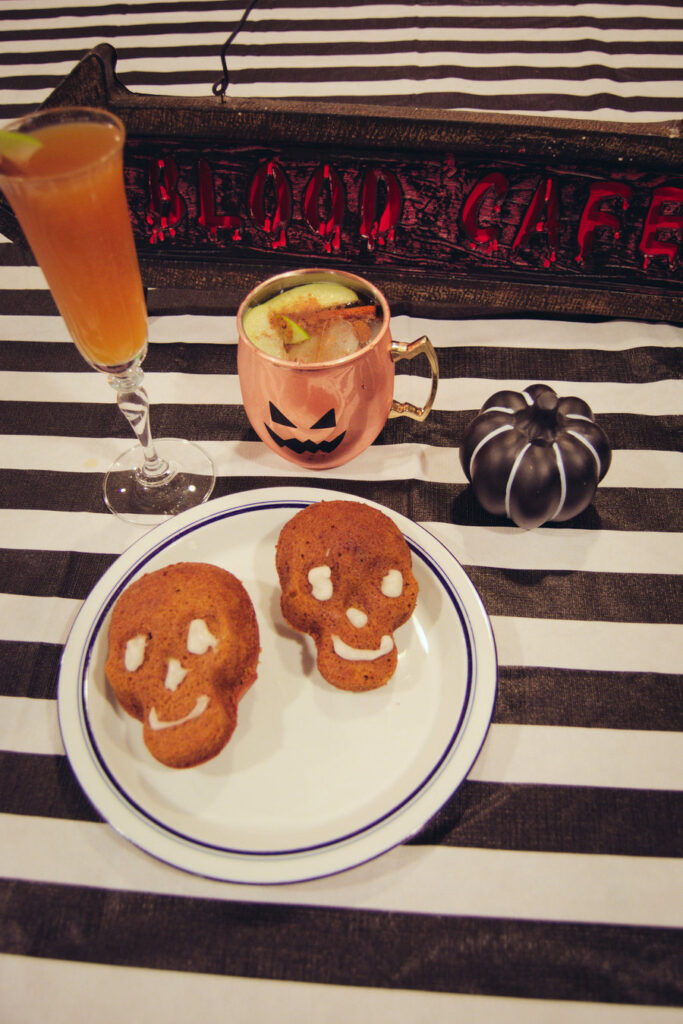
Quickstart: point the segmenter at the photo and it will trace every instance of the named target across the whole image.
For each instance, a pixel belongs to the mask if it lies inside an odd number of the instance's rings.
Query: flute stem
[[[156,450],[151,432],[148,396],[143,385],[144,374],[140,366],[135,366],[118,375],[109,375],[109,382],[115,391],[119,408],[135,433],[143,452],[144,461],[137,473],[139,481],[144,485],[153,486],[167,482],[176,472],[165,459],[160,458]]]

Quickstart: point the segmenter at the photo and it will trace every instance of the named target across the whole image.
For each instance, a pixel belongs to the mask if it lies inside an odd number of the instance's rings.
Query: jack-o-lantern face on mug
[[[348,272],[317,269],[285,272],[262,283],[244,298],[237,313],[238,344],[237,361],[240,388],[244,409],[254,431],[267,447],[291,463],[315,470],[338,467],[363,452],[375,441],[390,416],[407,416],[421,421],[429,413],[436,393],[438,365],[433,347],[426,337],[408,343],[392,341],[389,308],[385,296],[370,283]],[[290,289],[326,285],[342,287],[359,297],[361,312],[372,309],[373,331],[368,341],[346,354],[322,357],[318,348],[310,361],[289,358],[295,345],[286,350],[287,358],[277,349],[258,347],[245,328],[245,319],[256,311],[262,311]],[[423,408],[394,400],[395,362],[425,354],[431,367],[431,389],[427,404]],[[294,327],[293,321],[283,314],[281,318]]]
[[[257,349],[244,341],[237,354],[244,406],[253,429],[269,448],[288,461],[313,469],[331,468],[343,463],[371,443],[384,425],[391,407],[393,386],[393,364],[387,350],[373,349],[356,361],[314,365],[290,363],[270,359]],[[387,364],[392,373],[385,374]]]
[[[286,621],[295,628],[312,636],[316,645],[318,670],[327,681],[342,689],[358,691],[372,689],[384,685],[395,671],[398,655],[393,632],[411,616],[417,599],[418,585],[413,575],[410,551],[401,532],[386,514],[364,503],[348,501],[324,501],[309,506],[299,512],[285,525],[278,540],[276,564],[282,590],[281,608]]]
[[[328,455],[335,451],[342,442],[346,434],[346,430],[337,430],[337,422],[334,408],[331,408],[309,426],[292,422],[271,400],[269,404],[270,422],[264,422],[264,426],[271,439],[279,448],[288,450],[298,455],[308,454],[313,455]]]
[[[109,647],[105,673],[123,710],[142,723],[144,741],[154,758],[171,767],[186,767],[198,764],[216,755],[225,746],[237,724],[237,704],[255,678],[260,639],[253,606],[241,582],[227,571],[206,563],[178,563],[140,577],[124,591],[115,604],[109,629]]]

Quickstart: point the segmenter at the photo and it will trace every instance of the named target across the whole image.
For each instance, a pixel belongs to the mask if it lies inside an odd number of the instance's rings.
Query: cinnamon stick
[[[376,307],[373,305],[365,306],[335,307],[327,309],[320,310],[319,314],[323,319],[336,317],[349,318],[366,317],[376,315]]]
[[[335,307],[316,310],[307,310],[306,313],[299,318],[299,322],[304,323],[318,322],[333,319],[352,319],[373,317],[377,315],[376,305],[369,305],[365,306]]]

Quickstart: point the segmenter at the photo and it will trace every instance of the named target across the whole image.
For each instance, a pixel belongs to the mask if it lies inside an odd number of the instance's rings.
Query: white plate
[[[399,665],[388,685],[364,694],[345,693],[326,683],[317,673],[313,642],[286,626],[280,611],[274,547],[283,524],[308,503],[352,496],[315,488],[268,488],[217,499],[167,521],[134,543],[106,572],[82,606],[63,653],[58,694],[60,729],[71,765],[90,801],[118,832],[150,854],[182,869],[227,881],[262,884],[301,881],[344,870],[379,855],[419,831],[464,780],[483,743],[493,711],[496,691],[496,653],[489,620],[475,588],[454,556],[427,531],[406,518],[370,501],[395,521],[408,541],[420,590],[415,613],[396,633]],[[207,764],[187,770],[168,769],[153,759],[142,741],[142,726],[119,708],[104,674],[109,616],[119,594],[137,575],[183,560],[212,562],[231,571],[243,582],[256,608],[262,649],[257,681],[240,702],[237,730],[223,751]]]

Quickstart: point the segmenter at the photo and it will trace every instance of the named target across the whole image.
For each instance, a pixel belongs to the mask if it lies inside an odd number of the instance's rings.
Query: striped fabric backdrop
[[[228,52],[232,96],[320,101],[364,100],[371,103],[628,120],[661,120],[680,117],[683,101],[683,11],[679,2],[531,3],[367,3],[351,0],[341,5],[259,0]],[[135,92],[201,96],[210,94],[213,83],[221,77],[220,50],[246,5],[222,0],[129,0],[125,4],[100,0],[5,0],[0,11],[0,116],[9,118],[35,107],[91,46],[106,40],[117,48],[121,81]]]
[[[499,662],[499,696],[485,747],[465,783],[417,836],[374,862],[332,878],[281,887],[246,887],[206,880],[162,865],[118,836],[88,804],[66,760],[57,723],[56,696],[61,650],[78,609],[102,574],[141,532],[103,512],[102,473],[129,438],[106,381],[86,366],[69,339],[42,276],[8,240],[0,240],[0,1020],[4,1024],[138,1021],[417,1022],[672,1022],[681,1020],[682,818],[681,660],[683,655],[681,493],[683,483],[681,329],[667,324],[479,319],[453,322],[397,317],[394,334],[408,340],[428,332],[438,352],[441,378],[435,409],[425,425],[394,419],[364,456],[327,474],[301,474],[257,442],[242,410],[236,368],[234,315],[228,310],[167,291],[149,293],[151,347],[145,365],[155,432],[200,440],[218,467],[217,496],[258,487],[315,484],[380,502],[426,526],[456,554],[479,590],[493,623]],[[681,119],[683,109],[683,7],[677,3],[347,3],[259,0],[227,54],[231,96],[346,101],[635,121]],[[36,107],[94,44],[107,40],[117,49],[119,77],[135,93],[208,96],[221,74],[220,47],[239,20],[244,5],[216,0],[6,0],[0,8],[0,118],[4,121]],[[614,462],[591,507],[572,522],[527,533],[493,519],[475,501],[459,464],[458,445],[466,424],[492,392],[539,381],[587,400],[611,440]],[[401,374],[396,391],[415,398],[424,380]]]

